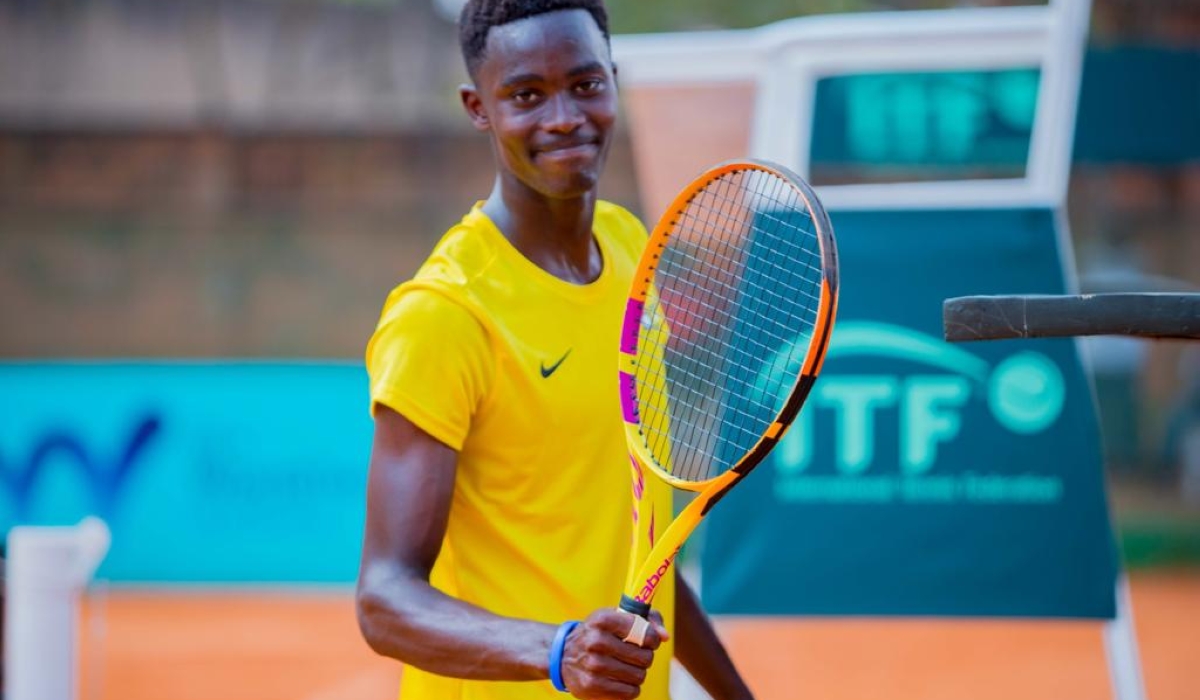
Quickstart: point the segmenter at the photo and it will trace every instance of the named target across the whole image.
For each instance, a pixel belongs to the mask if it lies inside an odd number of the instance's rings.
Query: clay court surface
[[[400,683],[398,666],[373,655],[358,636],[349,592],[178,592],[115,590],[90,597],[85,608],[81,700],[391,700]],[[1099,624],[1054,622],[723,619],[718,627],[759,698],[973,700],[1066,700],[1110,698]],[[1200,570],[1137,572],[1132,577],[1135,617],[1148,695],[1151,700],[1194,700],[1200,697]]]

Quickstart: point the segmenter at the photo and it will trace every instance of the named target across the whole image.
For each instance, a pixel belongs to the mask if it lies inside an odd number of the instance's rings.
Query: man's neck
[[[584,284],[595,280],[600,274],[603,262],[592,232],[593,218],[597,196],[594,190],[579,198],[565,199],[551,199],[534,192],[520,188],[505,187],[499,180],[483,206],[484,212],[519,252],[551,275],[575,284]]]

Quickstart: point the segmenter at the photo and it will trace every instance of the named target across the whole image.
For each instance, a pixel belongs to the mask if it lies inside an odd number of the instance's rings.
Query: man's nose
[[[570,133],[577,129],[584,123],[585,119],[583,112],[575,102],[570,95],[560,93],[552,97],[548,106],[544,123],[544,128],[549,131],[564,133]]]

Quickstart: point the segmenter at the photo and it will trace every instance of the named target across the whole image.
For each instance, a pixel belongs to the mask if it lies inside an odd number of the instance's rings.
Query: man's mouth
[[[591,157],[598,151],[598,144],[590,142],[577,142],[558,144],[551,146],[539,148],[535,151],[536,157],[556,159],[568,159],[580,157]]]

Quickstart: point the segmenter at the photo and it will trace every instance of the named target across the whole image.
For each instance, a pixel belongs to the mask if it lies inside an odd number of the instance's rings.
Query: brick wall
[[[241,356],[359,357],[388,289],[412,274],[441,234],[491,188],[493,173],[489,148],[483,136],[455,132],[439,135],[237,135],[213,133],[47,134],[0,134],[0,357]],[[638,203],[628,142],[616,143],[603,195],[636,210]]]

